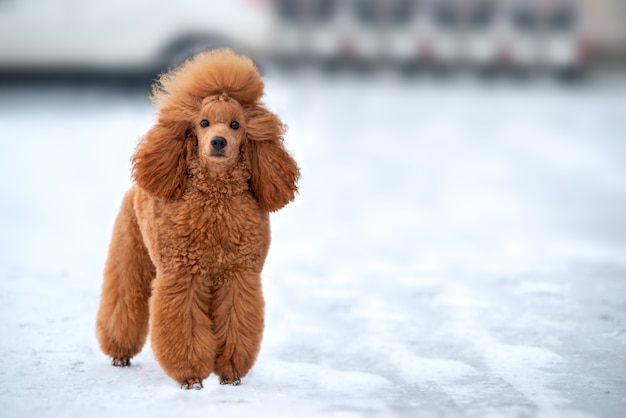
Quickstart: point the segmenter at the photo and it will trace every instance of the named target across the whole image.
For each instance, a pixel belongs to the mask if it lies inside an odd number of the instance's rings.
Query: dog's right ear
[[[140,141],[132,158],[132,176],[136,183],[150,194],[158,198],[168,200],[181,198],[186,186],[187,174],[187,138],[190,134],[188,124],[184,123],[159,120]]]

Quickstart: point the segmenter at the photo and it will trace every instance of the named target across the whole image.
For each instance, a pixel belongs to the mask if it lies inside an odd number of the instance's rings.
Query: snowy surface
[[[137,140],[151,125],[154,112],[142,93],[107,89],[3,88],[0,92],[0,320],[0,416],[228,416],[621,417],[626,407],[626,83],[594,83],[572,89],[545,82],[482,86],[469,82],[407,81],[383,77],[321,79],[317,76],[268,76],[267,102],[289,125],[288,145],[302,167],[301,193],[295,203],[273,216],[273,243],[264,273],[267,319],[262,351],[254,368],[239,387],[223,387],[211,376],[202,391],[184,391],[163,373],[147,345],[129,369],[113,368],[99,349],[93,332],[102,272],[112,224],[129,179],[129,159]]]

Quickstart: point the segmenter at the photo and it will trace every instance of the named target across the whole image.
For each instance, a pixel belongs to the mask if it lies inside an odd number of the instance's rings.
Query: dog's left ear
[[[258,105],[245,110],[247,130],[246,152],[251,174],[251,184],[256,198],[261,208],[269,212],[277,211],[293,200],[298,190],[296,183],[300,177],[300,171],[295,161],[285,149],[283,136],[285,131],[285,127],[276,114],[269,111],[262,106]]]

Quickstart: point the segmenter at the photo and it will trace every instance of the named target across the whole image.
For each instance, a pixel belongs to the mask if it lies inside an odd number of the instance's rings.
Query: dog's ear
[[[272,212],[280,209],[293,200],[297,191],[297,182],[300,176],[300,171],[295,161],[285,149],[283,136],[286,128],[277,116],[258,104],[246,110],[247,139],[246,144],[246,154],[251,173],[251,186],[261,208],[267,211]]]
[[[191,135],[187,123],[159,120],[140,141],[132,158],[132,176],[138,185],[152,195],[164,200],[179,199],[182,195],[185,189],[187,177],[187,137]]]

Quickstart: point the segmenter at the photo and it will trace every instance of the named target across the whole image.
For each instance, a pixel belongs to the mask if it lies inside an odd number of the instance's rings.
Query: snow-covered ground
[[[448,84],[377,77],[322,79],[315,75],[268,75],[267,102],[289,124],[288,145],[301,165],[303,176],[297,201],[273,216],[273,241],[264,275],[267,315],[264,343],[256,365],[240,387],[220,386],[213,375],[201,391],[184,391],[163,373],[147,345],[129,369],[114,368],[100,351],[93,331],[108,238],[122,196],[129,183],[129,159],[136,142],[153,122],[153,109],[141,93],[107,89],[3,88],[0,94],[0,417],[57,416],[301,416],[622,417],[626,411],[626,82],[568,88],[544,82],[482,86],[460,80]]]

